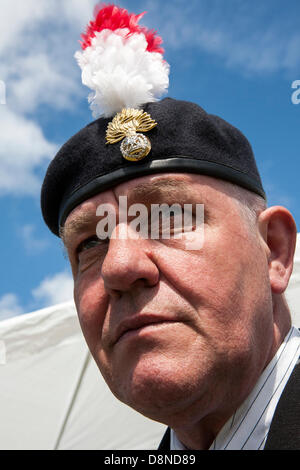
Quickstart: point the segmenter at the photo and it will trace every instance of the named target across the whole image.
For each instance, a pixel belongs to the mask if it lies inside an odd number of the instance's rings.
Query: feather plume
[[[75,57],[82,71],[82,82],[93,91],[88,98],[94,117],[110,117],[125,108],[138,108],[145,103],[156,101],[167,91],[169,84],[169,65],[163,58],[162,39],[153,31],[138,25],[139,20],[143,17],[144,13],[138,15],[130,14],[125,10],[113,5],[105,6],[95,8],[95,20],[90,22],[85,33],[81,36],[82,40],[82,51],[76,52]]]

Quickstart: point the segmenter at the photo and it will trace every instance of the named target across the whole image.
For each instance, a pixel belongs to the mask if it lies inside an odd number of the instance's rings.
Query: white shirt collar
[[[281,394],[299,358],[300,350],[300,333],[297,328],[292,327],[272,360],[264,370],[258,381],[250,394],[244,402],[227,422],[223,427],[212,444],[209,450],[254,450],[263,449],[265,444],[275,410]],[[171,428],[171,450],[186,450],[186,447],[181,443]]]

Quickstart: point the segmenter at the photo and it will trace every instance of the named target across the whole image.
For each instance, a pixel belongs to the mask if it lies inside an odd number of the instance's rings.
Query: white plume
[[[147,42],[143,33],[134,33],[128,37],[129,30],[121,29],[113,31],[107,29],[100,32],[96,32],[89,47],[82,51],[76,52],[75,57],[82,71],[82,82],[93,91],[88,98],[94,119],[100,116],[111,117],[125,108],[138,108],[145,103],[156,101],[168,90],[170,66],[159,52],[147,52]]]

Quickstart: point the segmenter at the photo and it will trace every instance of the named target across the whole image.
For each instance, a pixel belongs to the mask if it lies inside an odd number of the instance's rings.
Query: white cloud
[[[5,106],[0,106],[0,195],[7,194],[24,195],[37,195],[40,189],[40,182],[35,173],[36,169],[45,162],[49,161],[57,151],[57,146],[47,141],[40,127],[31,120],[12,112]]]
[[[6,77],[7,89],[7,103],[19,112],[28,114],[34,112],[40,105],[47,105],[60,110],[65,109],[70,109],[73,105],[72,96],[75,96],[78,91],[78,85],[72,74],[68,75],[62,64],[61,68],[53,67],[53,63],[50,56],[39,51],[35,54],[17,58],[17,64],[18,74],[10,74]]]
[[[23,314],[24,312],[22,308],[19,303],[18,299],[16,295],[11,293],[8,293],[3,296],[0,300],[0,321],[4,320]]]
[[[40,239],[36,237],[35,232],[35,226],[31,224],[27,224],[20,228],[20,235],[22,239],[27,253],[37,255],[44,251],[49,245],[49,242],[46,240]]]
[[[62,303],[72,301],[73,297],[73,280],[71,275],[67,272],[62,272],[46,278],[34,289],[31,292],[32,297],[30,311],[21,306],[17,295],[13,293],[7,293],[0,298],[0,321],[1,321],[27,313]]]
[[[91,20],[94,7],[100,1],[94,0],[71,0],[63,1],[59,0],[57,2],[62,10],[62,14],[69,23],[74,25],[77,29],[84,26]],[[110,2],[103,2],[106,3],[112,3]]]
[[[294,72],[298,71],[300,64],[300,34],[298,30],[298,20],[292,9],[275,12],[268,2],[247,2],[236,0],[220,4],[219,0],[191,0],[187,3],[182,0],[173,0],[171,9],[168,2],[148,0],[144,8],[149,11],[151,22],[163,37],[166,48],[170,47],[176,50],[186,50],[191,47],[196,47],[214,56],[218,56],[225,66],[237,68],[242,72],[261,73]],[[148,21],[146,16],[144,21]]]
[[[0,23],[0,76],[7,84],[8,102],[14,110],[30,113],[36,110],[40,105],[45,104],[49,105],[56,109],[70,109],[73,105],[75,98],[83,94],[79,69],[73,56],[75,51],[80,47],[79,42],[80,35],[91,16],[95,0],[31,0],[10,2],[10,0],[2,0],[1,10]]]
[[[47,163],[56,153],[58,146],[46,138],[41,127],[34,114],[41,106],[46,105],[58,110],[75,109],[77,100],[88,93],[81,84],[80,71],[73,56],[75,51],[79,48],[79,37],[91,15],[96,0],[25,0],[14,0],[1,0],[0,31],[0,79],[6,88],[6,105],[0,105],[0,196],[4,194],[24,195],[38,195],[41,184],[36,171]]]
[[[33,298],[43,307],[54,305],[72,300],[73,296],[73,280],[70,274],[63,272],[64,273],[59,273],[42,281],[40,285],[32,291]]]
[[[0,52],[3,51],[9,52],[12,43],[17,44],[21,42],[22,38],[21,34],[26,27],[30,27],[33,23],[39,20],[43,14],[41,1],[37,2],[36,0],[26,0],[26,3],[22,0],[16,0],[12,2],[9,0],[1,0],[0,34]]]

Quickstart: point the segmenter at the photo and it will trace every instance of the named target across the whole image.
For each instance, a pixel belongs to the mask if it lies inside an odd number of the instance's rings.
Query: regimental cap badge
[[[130,109],[124,109],[114,117],[114,119],[108,124],[106,135],[106,140],[107,144],[114,144],[122,140],[121,149],[121,153],[126,160],[133,161],[139,161],[146,157],[151,152],[151,143],[148,137],[141,133],[150,131],[157,126],[157,122],[151,118],[149,114],[141,110],[129,108]]]

